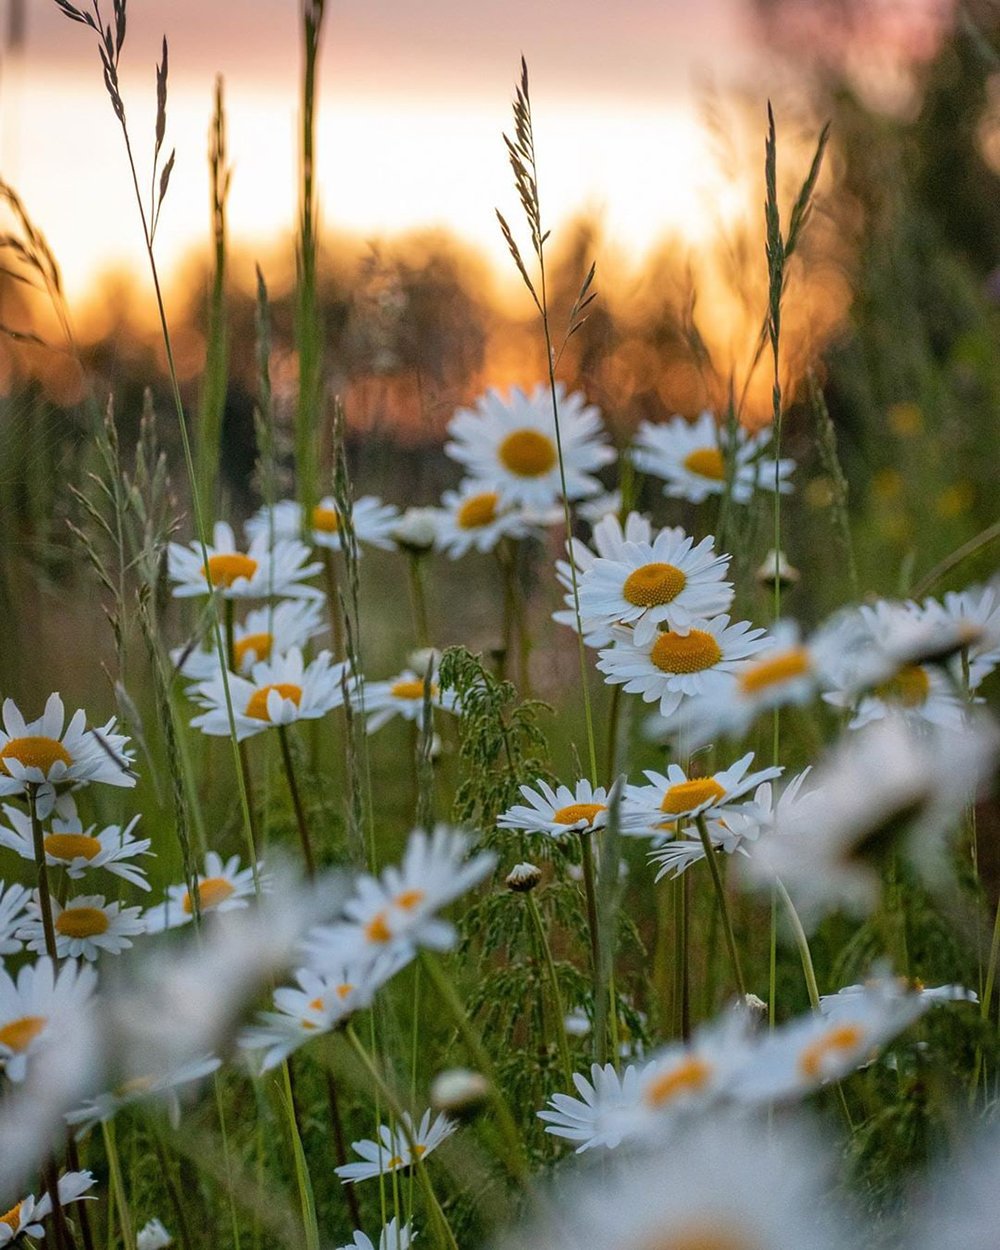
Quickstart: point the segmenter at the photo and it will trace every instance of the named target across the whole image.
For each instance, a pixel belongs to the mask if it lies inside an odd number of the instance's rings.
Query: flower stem
[[[117,1145],[114,1122],[106,1119],[102,1124],[102,1131],[116,1205],[121,1226],[122,1238],[124,1250],[137,1250],[126,1198],[124,1182]]]
[[[812,1009],[818,1012],[820,1008],[818,985],[807,937],[796,908],[784,884],[776,877],[775,882],[776,890],[786,909],[801,959],[805,981]]]
[[[594,984],[595,1008],[601,995],[601,967],[599,922],[596,891],[595,866],[591,834],[585,832],[580,835],[583,877],[586,903]],[[594,1029],[594,1053],[596,1061],[602,1064],[606,1061],[606,1042],[605,1029]]]
[[[551,949],[541,915],[531,891],[525,894],[527,909],[534,925],[539,939],[545,960],[552,993],[554,1011],[556,1016],[556,1033],[567,1089],[573,1089],[573,1072],[565,1026],[565,1011]]]
[[[312,879],[316,874],[316,868],[308,824],[295,773],[288,733],[287,726],[282,724],[277,727],[284,769],[296,817],[304,863],[307,875]]]
[[[334,661],[341,662],[345,657],[344,626],[341,611],[337,554],[333,549],[324,547],[323,552],[324,573],[327,586],[328,609],[331,625],[334,649]]]
[[[711,842],[704,815],[698,815],[695,820],[711,873],[734,977],[741,1000],[745,998],[746,990],[735,937],[733,930],[724,886],[719,868],[715,850]]]
[[[35,784],[30,783],[26,786],[32,832],[37,874],[37,888],[40,912],[47,954],[55,967],[58,963],[57,949],[53,919],[43,832],[37,809],[37,788]]]
[[[416,644],[418,648],[423,649],[431,646],[428,612],[423,577],[422,554],[412,552],[408,558],[410,594]]]

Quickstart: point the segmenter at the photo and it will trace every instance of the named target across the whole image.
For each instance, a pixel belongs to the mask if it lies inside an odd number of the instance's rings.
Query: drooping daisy
[[[27,723],[12,698],[3,703],[3,728],[0,732],[0,795],[24,794],[29,785],[36,787],[37,810],[44,820],[55,806],[58,792],[85,784],[100,783],[129,788],[135,786],[137,777],[132,769],[133,755],[128,748],[128,738],[115,732],[115,720],[111,719],[104,726],[87,728],[85,711],[77,710],[66,725],[64,706],[59,694],[49,695],[42,717]]]
[[[591,1077],[589,1081],[579,1073],[573,1073],[573,1082],[580,1098],[557,1092],[548,1099],[549,1106],[536,1114],[546,1124],[545,1133],[577,1143],[576,1153],[580,1154],[594,1147],[615,1148],[631,1130],[640,1069],[630,1064],[620,1076],[611,1063],[602,1067],[596,1063],[591,1066]]]
[[[70,1018],[84,1006],[93,992],[97,980],[94,970],[67,960],[55,975],[51,960],[44,955],[34,965],[28,964],[20,969],[15,980],[0,967],[0,1065],[8,1079],[16,1083],[24,1080],[30,1058],[46,1041],[50,1032],[58,1030],[61,1020]]]
[[[78,880],[88,872],[102,868],[143,890],[150,889],[144,869],[132,861],[138,857],[152,855],[150,839],[136,839],[131,835],[141,816],[137,815],[125,826],[110,825],[96,833],[96,825],[85,830],[79,820],[66,821],[53,819],[50,832],[43,837],[47,866],[63,868],[71,879]],[[2,805],[7,825],[0,825],[0,845],[12,850],[25,860],[34,861],[33,835],[30,818],[22,811],[10,805]]]
[[[173,1238],[158,1217],[148,1221],[138,1232],[136,1236],[136,1250],[164,1250],[175,1242]]]
[[[922,606],[925,619],[958,629],[960,641],[963,632],[966,638],[964,650],[966,654],[968,689],[975,692],[986,677],[1000,664],[1000,587],[996,583],[982,587],[971,587],[959,592],[946,592],[942,603],[934,599],[926,599]],[[951,666],[954,678],[961,687],[964,679],[962,658],[960,653],[952,659]]]
[[[234,625],[234,668],[241,676],[248,676],[256,663],[269,660],[294,648],[304,648],[309,641],[326,630],[327,624],[323,614],[323,605],[317,600],[284,600],[274,605],[251,610],[243,621]],[[170,652],[171,659],[183,678],[196,681],[211,680],[219,671],[218,651],[212,646],[176,648]]]
[[[410,1250],[412,1239],[415,1235],[409,1222],[400,1228],[395,1216],[382,1230],[378,1240],[377,1250]],[[352,1242],[348,1245],[341,1247],[340,1250],[376,1250],[376,1246],[366,1234],[360,1231],[354,1231]]]
[[[0,1245],[11,1243],[22,1237],[41,1238],[45,1232],[43,1221],[52,1214],[52,1203],[50,1194],[44,1193],[37,1201],[34,1194],[30,1194],[4,1213],[0,1213]],[[90,1171],[66,1173],[58,1179],[57,1190],[60,1208],[81,1200],[95,1196],[85,1192],[95,1184],[95,1179]]]
[[[65,1116],[66,1122],[76,1129],[77,1138],[82,1137],[97,1124],[112,1120],[124,1107],[146,1102],[164,1105],[172,1122],[176,1125],[179,1120],[180,1106],[178,1091],[197,1084],[221,1066],[221,1060],[208,1054],[187,1062],[175,1069],[153,1073],[144,1069],[131,1074],[114,1089],[91,1098]]]
[[[306,582],[322,568],[319,563],[309,563],[310,550],[298,540],[280,540],[269,550],[266,537],[255,540],[245,554],[238,550],[232,529],[226,522],[218,522],[214,528],[212,545],[207,547],[207,567],[199,542],[193,542],[187,547],[172,542],[168,549],[168,576],[175,584],[173,591],[174,597],[193,597],[208,594],[212,589],[226,599],[299,598],[322,598],[322,592]]]
[[[576,630],[577,622],[573,589],[573,573],[575,567],[577,591],[586,572],[591,569],[599,558],[615,560],[620,559],[627,543],[646,543],[652,540],[653,532],[651,522],[639,513],[630,511],[623,526],[616,514],[603,516],[593,527],[590,547],[575,537],[567,540],[567,553],[571,559],[556,561],[556,576],[565,592],[564,598],[565,608],[553,613],[553,619]],[[596,648],[609,645],[615,640],[610,630],[588,620],[582,620],[585,645]]]
[[[399,510],[373,496],[363,496],[353,501],[351,509],[351,526],[357,541],[388,550],[393,546],[391,535],[399,519]],[[299,539],[304,531],[302,506],[294,500],[282,500],[269,509],[266,504],[245,523],[247,537],[253,542],[279,540]],[[311,509],[310,526],[311,541],[317,546],[337,551],[342,547],[340,516],[335,498],[327,496]]]
[[[529,397],[515,386],[507,402],[493,389],[478,400],[475,410],[459,409],[448,426],[451,439],[445,446],[446,454],[463,464],[470,478],[494,484],[504,502],[544,512],[563,496],[550,388],[538,384]],[[603,488],[592,474],[615,459],[615,450],[606,444],[599,411],[577,393],[568,396],[558,383],[556,392],[567,495],[570,500],[596,496]]]
[[[199,910],[203,914],[209,912],[225,912],[246,907],[255,893],[253,868],[240,869],[240,857],[236,854],[224,862],[216,852],[208,852],[205,861],[205,873],[198,878],[197,889]],[[144,917],[147,931],[151,933],[184,925],[192,921],[194,908],[187,884],[168,886],[166,901],[147,910]],[[266,884],[266,879],[260,878],[262,889]]]
[[[2,967],[4,956],[18,953],[22,948],[22,942],[15,934],[23,921],[30,895],[30,891],[16,882],[5,888],[5,882],[0,879],[0,967]]]
[[[521,784],[520,789],[528,804],[511,807],[497,819],[498,827],[559,837],[571,833],[589,833],[606,826],[610,801],[606,787],[594,788],[588,779],[579,780],[572,790],[563,784],[554,789],[542,779],[538,779],[535,788]]]
[[[292,648],[287,654],[254,664],[250,680],[231,674],[227,677],[237,740],[241,741],[276,726],[284,726],[300,720],[320,718],[343,703],[343,687],[349,668],[347,664],[333,662],[330,652],[324,651],[306,666],[300,649]],[[192,727],[201,729],[206,735],[228,737],[231,731],[224,678],[220,674],[194,688],[192,696],[205,710],[191,720]]]
[[[425,506],[407,508],[391,530],[391,538],[396,547],[409,554],[418,556],[427,554],[435,545],[442,520],[441,508]]]
[[[520,507],[504,502],[499,491],[487,483],[466,479],[461,484],[458,491],[446,491],[442,498],[441,518],[436,540],[438,548],[453,559],[463,556],[473,547],[481,553],[491,551],[502,538],[522,539],[533,531],[532,519]]]
[[[457,1130],[458,1125],[439,1114],[431,1124],[431,1112],[427,1109],[416,1127],[407,1111],[403,1113],[400,1124],[394,1131],[384,1124],[378,1128],[379,1141],[365,1140],[352,1142],[352,1148],[364,1161],[345,1164],[333,1169],[345,1185],[399,1171],[414,1165],[428,1155]]]
[[[728,432],[719,426],[712,412],[703,411],[694,423],[677,416],[659,425],[644,420],[638,431],[632,457],[639,471],[663,479],[665,495],[700,503],[712,495],[722,495],[726,490]],[[731,499],[740,504],[749,502],[755,489],[775,490],[776,483],[780,493],[791,493],[792,486],[788,479],[795,467],[793,459],[783,459],[777,463],[760,455],[771,440],[771,429],[764,429],[753,435],[737,427]]]
[[[650,543],[624,543],[617,558],[598,558],[579,583],[581,616],[607,629],[616,624],[632,626],[635,645],[643,646],[651,643],[662,625],[678,635],[687,635],[695,620],[705,619],[726,611],[733,600],[732,584],[723,580],[731,557],[716,555],[711,535],[694,546],[694,540],[679,528],[662,529]]]
[[[637,645],[627,630],[615,629],[616,644],[600,651],[597,666],[605,675],[606,683],[622,685],[627,693],[639,693],[646,703],[658,702],[661,717],[670,719],[686,699],[731,688],[747,665],[747,661],[770,645],[765,631],[744,621],[731,625],[729,616],[722,615],[708,620],[695,620],[685,636],[663,631],[644,646]]]
[[[397,715],[408,721],[415,721],[424,733],[429,727],[424,721],[425,702],[429,702],[432,714],[434,709],[452,712],[457,711],[457,697],[453,690],[440,688],[432,671],[428,698],[424,677],[408,668],[389,680],[359,683],[352,690],[352,704],[356,711],[367,713],[367,733],[375,733]]]
[[[102,953],[119,954],[133,945],[131,938],[147,930],[140,907],[124,907],[117,901],[106,902],[103,895],[73,897],[64,906],[53,897],[51,905],[58,957],[96,961]],[[28,917],[18,930],[18,935],[33,952],[42,953],[47,949],[39,903],[35,896],[29,904]]]
[[[849,1019],[853,1012],[856,996],[875,992],[884,997],[902,999],[910,1003],[916,998],[925,1010],[951,1002],[979,1003],[978,993],[956,984],[931,987],[883,972],[865,982],[844,987],[834,994],[821,996],[819,1001],[820,1011],[829,1020]]]

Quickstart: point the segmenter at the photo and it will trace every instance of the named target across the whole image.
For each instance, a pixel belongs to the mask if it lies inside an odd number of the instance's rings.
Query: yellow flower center
[[[230,588],[239,578],[251,579],[259,567],[257,561],[246,555],[234,552],[211,555],[206,566],[201,567],[201,574],[208,577],[215,588]]]
[[[655,1109],[659,1109],[679,1095],[688,1092],[697,1093],[706,1086],[712,1074],[713,1067],[704,1060],[693,1056],[684,1059],[674,1067],[652,1080],[645,1093],[645,1102]]]
[[[235,886],[227,879],[223,877],[201,879],[196,888],[201,911],[212,909],[228,899],[235,891]],[[190,892],[186,892],[182,901],[182,908],[188,914],[192,914],[193,906]]]
[[[698,1225],[689,1227],[684,1230],[668,1233],[665,1240],[658,1239],[644,1246],[641,1250],[759,1250],[759,1243],[749,1241],[741,1235],[723,1228]]]
[[[725,796],[726,792],[723,786],[712,777],[691,779],[670,786],[665,793],[659,810],[668,814],[679,815],[698,807],[707,802],[717,802]]]
[[[688,454],[683,461],[684,467],[694,474],[717,481],[725,480],[725,461],[721,450],[715,447],[709,448],[697,448]]]
[[[739,685],[742,692],[748,695],[756,694],[770,687],[808,674],[811,668],[809,652],[804,647],[795,647],[755,663],[739,677]]]
[[[0,1044],[16,1053],[24,1052],[39,1035],[43,1030],[48,1022],[46,1017],[36,1016],[25,1016],[0,1027]]]
[[[566,825],[573,825],[581,821],[585,821],[588,826],[592,824],[600,812],[606,810],[606,805],[595,803],[574,803],[561,808],[554,812],[553,819],[555,823]]]
[[[713,635],[705,631],[693,629],[685,636],[669,632],[661,633],[656,640],[650,654],[651,662],[663,672],[674,674],[689,674],[710,669],[723,658],[722,650]]]
[[[393,1170],[404,1165],[405,1161],[402,1156],[396,1155],[389,1159],[386,1165],[387,1169]]]
[[[234,643],[234,665],[237,670],[241,668],[247,655],[253,651],[258,661],[267,660],[271,654],[273,639],[272,635],[267,632],[245,635]]]
[[[387,923],[385,912],[378,912],[364,928],[365,937],[372,943],[383,944],[391,940],[392,934]]]
[[[109,918],[101,908],[80,907],[78,908],[68,908],[61,913],[55,923],[55,928],[58,933],[69,938],[88,938],[105,933],[109,927]]]
[[[502,440],[498,449],[499,460],[505,468],[517,476],[532,478],[540,477],[551,471],[557,462],[557,450],[553,440],[535,429],[525,428],[514,431]]]
[[[344,983],[336,987],[336,995],[343,1001],[353,990],[355,985],[348,983]]]
[[[485,526],[495,521],[499,497],[498,492],[484,492],[472,496],[465,500],[457,510],[457,522],[460,528],[467,529],[473,529]]]
[[[55,739],[43,736],[28,736],[10,739],[0,752],[0,770],[11,775],[6,765],[6,759],[16,759],[25,768],[38,768],[47,776],[50,770],[57,761],[69,766],[73,764],[73,759],[62,743]]]
[[[16,1232],[20,1223],[20,1213],[23,1202],[18,1202],[15,1206],[0,1216],[0,1224],[6,1224],[12,1231]]]
[[[292,683],[276,683],[264,686],[254,691],[247,704],[244,714],[248,717],[265,721],[270,721],[270,716],[268,710],[268,697],[271,691],[277,691],[282,699],[291,699],[297,707],[301,704],[302,691],[301,687]]]
[[[394,683],[390,689],[390,694],[395,698],[407,700],[423,700],[425,684],[422,680],[412,679],[404,679]],[[434,683],[430,684],[430,695],[432,699],[437,697],[440,688]]]
[[[394,901],[397,906],[404,910],[411,910],[420,904],[426,896],[425,891],[415,888],[403,891],[396,897]]]
[[[623,596],[631,604],[643,607],[658,606],[672,602],[685,588],[687,580],[685,574],[681,570],[670,564],[653,562],[642,566],[634,571],[626,578],[623,588]]]
[[[799,1067],[803,1075],[810,1079],[818,1079],[822,1074],[823,1061],[828,1056],[853,1050],[862,1042],[864,1035],[862,1029],[855,1025],[844,1024],[835,1026],[807,1046],[799,1057]]]
[[[82,858],[89,861],[96,857],[102,849],[100,841],[96,838],[85,834],[53,833],[44,837],[44,848],[47,854],[56,859],[67,861]]]
[[[311,516],[313,530],[325,533],[337,533],[339,529],[339,518],[335,508],[317,506],[313,508]]]
[[[925,668],[915,665],[903,667],[894,677],[876,687],[875,693],[884,700],[897,703],[907,708],[916,708],[922,706],[926,701],[930,692],[930,680]]]

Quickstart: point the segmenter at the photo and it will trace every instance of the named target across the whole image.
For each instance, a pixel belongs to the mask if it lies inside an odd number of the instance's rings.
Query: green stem
[[[106,1120],[102,1122],[102,1133],[111,1177],[113,1193],[121,1227],[124,1250],[137,1250],[126,1197],[123,1177],[117,1145],[114,1121]]]
[[[533,893],[529,891],[525,894],[526,906],[535,928],[544,956],[553,999],[553,1006],[556,1017],[556,1032],[567,1090],[573,1090],[573,1069],[565,1027],[565,1010],[550,946],[540,912],[534,898]]]
[[[344,627],[341,611],[339,588],[339,577],[337,563],[337,553],[329,548],[323,548],[323,561],[325,578],[327,585],[328,609],[331,625],[334,648],[334,661],[341,662],[345,657]]]
[[[296,818],[303,858],[308,877],[314,878],[316,874],[316,866],[307,819],[296,778],[288,734],[287,726],[282,724],[277,727],[284,769]]]
[[[785,907],[799,952],[808,994],[812,1010],[818,1012],[820,1009],[820,996],[807,936],[796,908],[784,884],[776,877],[775,888]]]
[[[416,642],[417,648],[424,649],[431,645],[428,613],[422,567],[423,555],[410,553],[408,560],[410,594]]]
[[[608,786],[612,784],[618,772],[617,764],[618,748],[621,714],[621,703],[622,685],[613,685],[611,692],[610,705],[608,715],[608,732],[605,762],[605,775]]]
[[[734,977],[741,1000],[745,999],[746,991],[738,950],[732,925],[724,886],[719,868],[716,852],[711,842],[704,815],[699,815],[695,820],[711,873]]]
[[[53,919],[43,832],[37,809],[37,788],[35,784],[30,783],[26,786],[32,833],[37,875],[37,887],[44,938],[47,953],[55,968],[58,964],[57,947]]]
[[[601,997],[601,961],[599,916],[597,903],[596,878],[592,839],[592,834],[585,832],[580,834],[582,865],[588,924],[592,970],[594,982],[595,1009]],[[595,1060],[602,1064],[606,1061],[606,1029],[594,1027],[594,1052]]]
[[[320,1240],[313,1189],[297,1120],[289,1067],[287,1061],[281,1065],[283,1084],[281,1100],[285,1109],[294,1160],[303,1224],[305,1250],[320,1250]]]

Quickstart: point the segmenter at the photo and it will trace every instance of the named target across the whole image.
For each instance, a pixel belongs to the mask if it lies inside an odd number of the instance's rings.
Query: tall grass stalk
[[[741,1001],[746,997],[746,988],[737,944],[733,928],[724,884],[722,880],[716,853],[712,844],[704,815],[699,815],[696,819],[696,824],[711,875],[734,979]]]
[[[552,1004],[555,1021],[555,1033],[567,1089],[573,1089],[573,1070],[565,1024],[565,1010],[557,973],[545,927],[531,890],[525,893],[525,904],[535,930],[544,958],[552,996]]]

